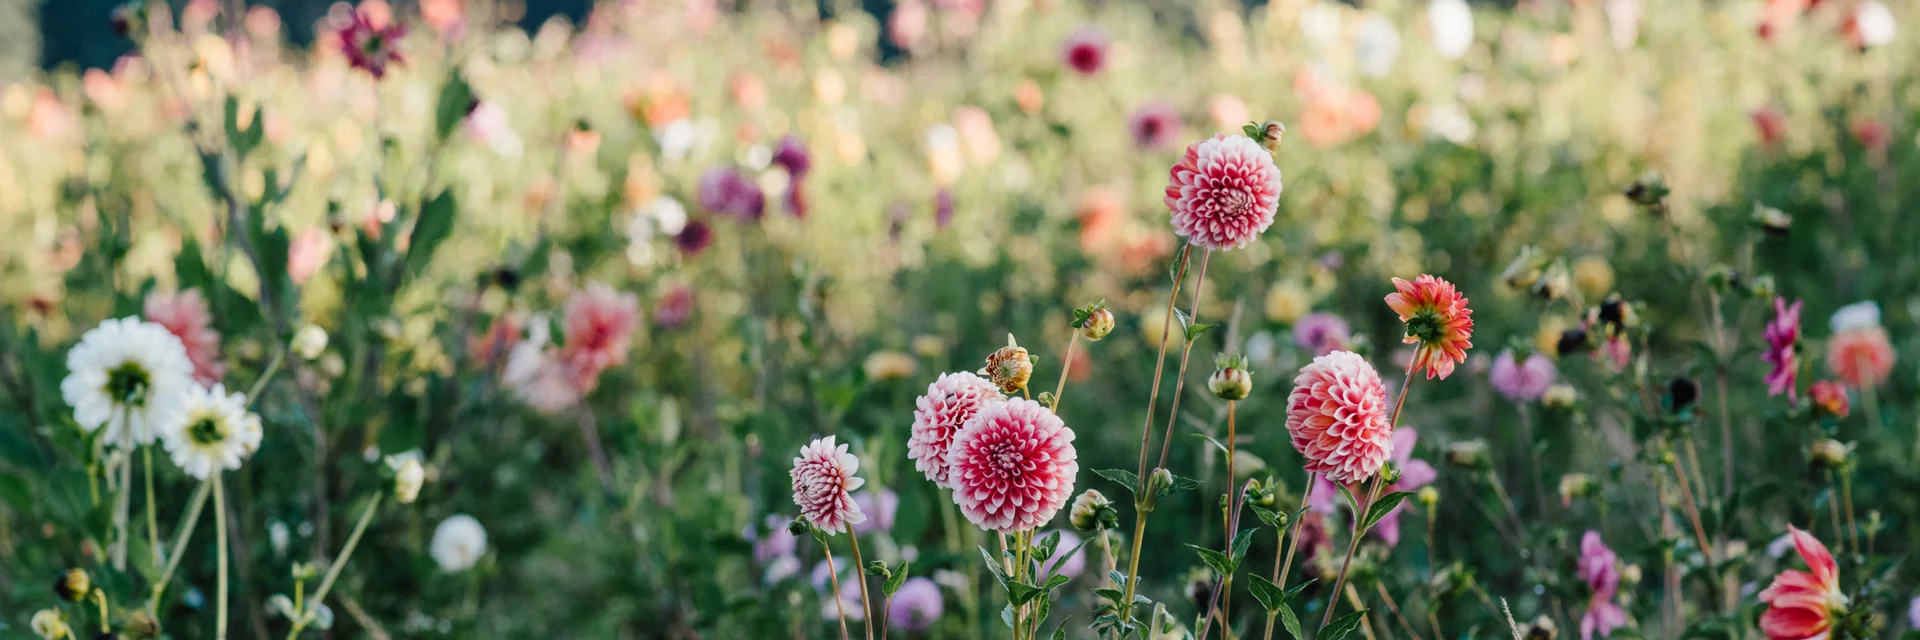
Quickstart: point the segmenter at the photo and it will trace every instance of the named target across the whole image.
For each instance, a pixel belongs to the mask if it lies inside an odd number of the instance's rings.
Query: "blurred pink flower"
[[[524,317],[519,313],[507,312],[494,319],[486,333],[474,337],[469,345],[473,360],[486,368],[497,364],[496,359],[503,358],[520,343],[524,329]]]
[[[889,489],[881,489],[876,503],[873,491],[863,490],[853,495],[853,499],[859,510],[869,516],[865,521],[855,524],[853,530],[856,535],[867,535],[872,533],[890,531],[893,527],[900,500],[897,493]]]
[[[1136,146],[1147,149],[1159,149],[1171,144],[1180,131],[1179,114],[1168,104],[1156,101],[1144,105],[1135,112],[1129,122],[1129,128]]]
[[[625,363],[631,345],[632,335],[638,324],[638,304],[634,294],[618,292],[604,284],[595,282],[573,295],[567,303],[564,327],[566,341],[559,356],[573,371],[581,392],[589,392],[597,386],[597,377],[607,368]]]
[[[162,326],[181,341],[193,366],[195,380],[203,385],[211,385],[220,381],[225,369],[220,359],[221,336],[212,326],[212,317],[206,301],[196,289],[189,289],[174,293],[151,292],[146,296],[143,306],[144,319]]]
[[[1581,544],[1581,555],[1576,564],[1576,577],[1586,582],[1591,592],[1587,610],[1581,617],[1580,626],[1582,640],[1590,640],[1595,633],[1603,637],[1609,637],[1613,630],[1626,624],[1627,614],[1623,607],[1614,601],[1620,578],[1616,565],[1617,555],[1603,543],[1598,532],[1590,530],[1584,534]]]
[[[1795,384],[1798,367],[1796,348],[1800,335],[1800,314],[1803,302],[1797,300],[1789,307],[1783,298],[1776,297],[1774,303],[1776,318],[1767,324],[1764,331],[1764,337],[1768,345],[1762,359],[1773,365],[1773,369],[1766,377],[1770,397],[1786,393],[1791,401],[1797,399]]]
[[[907,632],[924,632],[931,628],[933,622],[943,615],[943,595],[937,583],[927,577],[912,577],[907,579],[893,595],[888,610],[888,623],[891,628]]]
[[[953,498],[966,518],[983,529],[1007,533],[1032,530],[1044,526],[1069,499],[1079,467],[1073,442],[1075,435],[1056,414],[1039,403],[1021,397],[983,407],[954,436],[946,458]]]
[[[1525,403],[1539,400],[1555,381],[1557,373],[1554,363],[1542,354],[1535,352],[1523,362],[1517,362],[1512,350],[1503,350],[1493,361],[1489,374],[1491,383],[1497,391],[1512,401]]]
[[[1080,28],[1070,35],[1062,46],[1061,55],[1063,62],[1070,68],[1084,76],[1089,76],[1100,72],[1106,65],[1110,43],[1109,38],[1105,31],[1096,26],[1088,25]]]
[[[670,287],[655,301],[654,318],[655,325],[664,329],[671,329],[679,327],[689,319],[694,309],[694,290],[690,285],[678,284]]]
[[[916,468],[938,487],[950,488],[946,455],[955,435],[968,421],[986,405],[1003,401],[1004,397],[993,383],[971,372],[944,373],[928,386],[926,394],[917,399],[908,447],[908,458],[914,460]]]
[[[1830,380],[1821,380],[1810,384],[1809,391],[1814,409],[1818,412],[1842,420],[1850,414],[1850,402],[1846,389],[1840,383]]]
[[[1325,355],[1334,351],[1346,349],[1351,338],[1351,328],[1344,319],[1334,314],[1326,312],[1313,312],[1301,317],[1294,325],[1292,333],[1295,344],[1301,348],[1313,351],[1316,357]]]
[[[1853,388],[1860,389],[1879,386],[1890,374],[1897,356],[1884,329],[1878,325],[1842,331],[1829,340],[1827,358],[1828,368],[1839,378]]]
[[[1777,108],[1771,105],[1767,105],[1755,110],[1750,113],[1750,118],[1756,131],[1762,146],[1769,149],[1775,148],[1784,140],[1787,133],[1787,123],[1785,115]]]
[[[1878,152],[1886,149],[1891,137],[1890,130],[1886,123],[1879,119],[1871,116],[1862,116],[1853,120],[1850,127],[1852,135],[1862,146],[1871,151]]]
[[[325,227],[315,226],[302,230],[293,238],[288,249],[288,275],[294,284],[303,285],[325,265],[329,259],[333,247],[331,237]]]
[[[864,480],[855,476],[860,464],[845,444],[836,445],[834,435],[812,441],[802,448],[798,457],[793,458],[791,472],[793,500],[800,507],[801,515],[819,529],[830,534],[847,531],[849,527],[866,521],[866,516],[852,498],[849,492],[864,485]]]
[[[1336,351],[1318,358],[1302,369],[1294,381],[1295,386],[1289,396],[1286,423],[1294,448],[1306,458],[1305,470],[1309,473],[1325,474],[1331,482],[1349,484],[1371,478],[1387,460],[1393,445],[1384,385],[1375,369],[1360,356],[1348,351]]]
[[[674,243],[681,251],[691,257],[699,254],[712,244],[712,234],[711,227],[703,221],[693,220],[686,223],[680,232],[674,236]]]
[[[1081,548],[1082,538],[1073,531],[1066,529],[1058,529],[1060,536],[1057,544],[1056,553],[1042,568],[1041,575],[1060,575],[1071,579],[1076,578],[1083,573],[1086,563],[1085,549]]]
[[[1784,570],[1777,574],[1769,586],[1758,594],[1758,600],[1770,606],[1759,618],[1760,630],[1773,640],[1797,640],[1827,636],[1834,623],[1850,604],[1839,583],[1837,563],[1828,548],[1809,533],[1789,525],[1789,535],[1800,556],[1812,572]]]
[[[1188,145],[1182,159],[1171,168],[1164,200],[1171,212],[1171,219],[1175,232],[1201,248],[1227,250],[1244,247],[1273,224],[1282,188],[1281,171],[1274,165],[1272,156],[1256,142],[1242,135],[1222,135]]]
[[[767,533],[763,535],[749,523],[742,535],[753,544],[753,555],[756,562],[764,564],[777,557],[794,553],[797,547],[798,538],[791,533],[787,526],[790,519],[777,514],[768,514],[762,519]]]
[[[1414,491],[1431,483],[1437,479],[1437,470],[1429,463],[1411,457],[1419,436],[1412,427],[1400,427],[1393,433],[1391,458],[1401,474],[1400,479],[1390,487],[1391,492]],[[1314,489],[1308,505],[1316,512],[1324,514],[1333,514],[1342,503],[1337,495],[1338,489],[1323,476],[1316,476]],[[1400,535],[1398,520],[1405,508],[1404,502],[1377,522],[1370,533],[1377,536],[1388,546],[1397,545]],[[1348,489],[1356,493],[1366,490],[1364,486],[1356,484]]]

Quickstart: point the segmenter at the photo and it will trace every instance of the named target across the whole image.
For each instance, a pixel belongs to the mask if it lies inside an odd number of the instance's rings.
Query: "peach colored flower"
[[[1376,370],[1362,357],[1350,351],[1336,351],[1316,358],[1299,372],[1288,399],[1286,423],[1294,448],[1306,458],[1305,471],[1324,474],[1333,482],[1348,484],[1371,478],[1390,456],[1393,445],[1384,384]]]
[[[325,228],[316,226],[305,229],[296,234],[288,248],[288,275],[295,285],[303,285],[326,264],[333,248],[331,238]]]
[[[801,516],[823,531],[831,534],[849,530],[850,526],[865,522],[867,518],[850,494],[864,484],[864,480],[854,476],[859,467],[859,460],[848,451],[848,445],[836,444],[834,435],[812,441],[801,449],[799,456],[792,459],[793,466],[790,472],[794,503],[800,507]]]
[[[917,399],[908,447],[908,458],[914,460],[916,468],[938,487],[949,487],[946,455],[954,436],[967,421],[986,405],[1003,401],[1005,397],[993,383],[973,373],[961,371],[942,375],[928,386],[926,394]]]
[[[1384,299],[1407,327],[1403,343],[1417,345],[1411,364],[1412,371],[1425,370],[1428,379],[1449,377],[1457,363],[1464,362],[1466,350],[1471,348],[1473,322],[1467,298],[1459,293],[1451,282],[1425,273],[1411,282],[1397,278],[1392,280],[1397,291]]]
[[[1758,599],[1770,607],[1760,617],[1759,624],[1763,633],[1773,640],[1802,640],[1827,637],[1834,622],[1844,614],[1850,603],[1839,585],[1837,562],[1825,546],[1811,534],[1789,525],[1789,535],[1800,556],[1812,572],[1785,570],[1779,573],[1768,587],[1759,593]]]
[[[212,326],[212,318],[207,302],[195,288],[173,293],[152,292],[147,295],[143,304],[143,316],[145,320],[161,325],[181,341],[192,364],[194,379],[203,385],[211,385],[219,382],[226,369],[220,359],[221,336]]]
[[[1877,325],[1840,332],[1829,340],[1827,358],[1829,369],[1840,379],[1856,389],[1879,386],[1890,375],[1896,356],[1885,329]]]
[[[1039,403],[1021,397],[983,407],[955,434],[946,459],[954,500],[966,518],[981,528],[1006,533],[1031,530],[1045,525],[1070,498],[1078,467],[1073,433],[1056,414]]]
[[[1165,198],[1175,232],[1201,248],[1227,250],[1244,247],[1273,224],[1283,186],[1280,170],[1274,165],[1272,156],[1256,142],[1246,136],[1221,134],[1189,145],[1182,159],[1171,168]]]
[[[1812,383],[1809,388],[1810,395],[1815,409],[1819,412],[1842,420],[1850,414],[1850,401],[1846,390],[1840,383],[1829,380],[1823,380]]]

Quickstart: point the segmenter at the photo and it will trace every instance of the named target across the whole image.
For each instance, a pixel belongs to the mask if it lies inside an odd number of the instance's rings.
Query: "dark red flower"
[[[376,26],[367,12],[355,10],[350,16],[349,22],[336,32],[342,50],[353,67],[364,70],[377,79],[382,78],[389,65],[405,62],[399,47],[406,30],[405,26],[397,23]]]

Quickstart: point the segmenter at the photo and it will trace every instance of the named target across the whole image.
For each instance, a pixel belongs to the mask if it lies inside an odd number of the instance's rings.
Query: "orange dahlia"
[[[1397,278],[1392,279],[1397,292],[1386,296],[1385,301],[1397,314],[1406,327],[1404,343],[1417,345],[1410,367],[1414,371],[1425,370],[1428,380],[1437,377],[1444,379],[1451,374],[1457,364],[1464,361],[1467,349],[1471,348],[1473,322],[1467,300],[1450,282],[1424,273],[1412,282]]]

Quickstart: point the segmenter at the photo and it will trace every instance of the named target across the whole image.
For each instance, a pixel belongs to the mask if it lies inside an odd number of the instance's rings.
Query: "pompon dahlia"
[[[950,489],[946,456],[954,436],[968,420],[986,405],[1003,401],[1005,397],[993,383],[973,373],[965,371],[943,374],[928,386],[926,394],[917,399],[908,447],[908,457],[915,461],[915,467],[937,486]]]
[[[1403,343],[1417,345],[1411,365],[1411,371],[1425,371],[1428,379],[1449,377],[1457,364],[1465,360],[1465,351],[1473,346],[1470,340],[1473,328],[1472,312],[1466,297],[1460,294],[1451,282],[1425,273],[1411,282],[1397,278],[1392,279],[1396,292],[1385,297],[1385,301],[1407,327]]]
[[[355,11],[350,14],[349,21],[335,33],[342,51],[352,66],[363,70],[377,79],[382,79],[389,65],[405,62],[398,46],[406,31],[405,25],[394,23],[375,25],[371,15],[363,11]]]
[[[836,445],[834,435],[812,441],[801,449],[799,456],[794,458],[791,472],[793,499],[800,508],[802,517],[829,534],[845,531],[852,525],[864,522],[867,518],[851,496],[851,491],[862,486],[865,481],[854,476],[860,464],[845,444]]]
[[[1040,403],[1021,397],[982,408],[954,437],[946,459],[953,496],[963,515],[980,528],[1006,533],[1036,529],[1048,523],[1070,498],[1078,467],[1073,431],[1057,416]]]
[[[1305,471],[1324,474],[1333,482],[1348,484],[1371,478],[1381,467],[1392,452],[1392,430],[1390,425],[1384,384],[1376,370],[1359,355],[1349,351],[1337,351],[1317,358],[1302,369],[1294,381],[1295,386],[1288,399],[1286,424],[1294,447],[1306,458]]]
[[[1763,360],[1773,365],[1773,370],[1765,377],[1769,390],[1769,397],[1786,393],[1790,401],[1797,398],[1796,383],[1798,364],[1796,348],[1801,334],[1800,317],[1803,301],[1797,301],[1788,306],[1783,298],[1776,297],[1774,303],[1777,317],[1766,325],[1763,335],[1768,345],[1763,355]]]
[[[1759,625],[1763,633],[1773,640],[1796,640],[1827,637],[1835,621],[1843,617],[1850,605],[1839,584],[1837,563],[1827,548],[1810,534],[1789,525],[1789,538],[1811,571],[1785,570],[1776,575],[1771,584],[1758,594],[1758,599],[1770,607],[1760,616]]]
[[[1190,144],[1181,160],[1172,167],[1164,200],[1171,212],[1172,225],[1177,234],[1189,238],[1192,244],[1208,249],[1230,250],[1244,247],[1273,224],[1283,186],[1281,172],[1274,163],[1272,155],[1253,140],[1244,136],[1221,134],[1209,139]]]
[[[212,318],[206,301],[196,289],[171,293],[149,292],[143,303],[143,315],[146,320],[160,325],[180,339],[193,366],[193,377],[198,383],[211,385],[218,382],[224,372],[224,365],[220,360],[220,334],[211,328]]]

